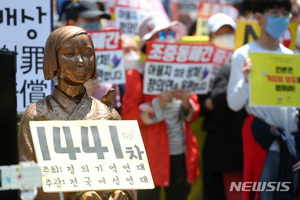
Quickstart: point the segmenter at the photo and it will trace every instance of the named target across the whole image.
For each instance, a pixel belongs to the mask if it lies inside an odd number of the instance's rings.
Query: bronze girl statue
[[[84,83],[90,79],[96,78],[96,70],[95,53],[93,43],[90,37],[84,29],[76,26],[64,26],[53,31],[49,36],[46,43],[44,55],[43,66],[44,76],[46,80],[52,79],[56,76],[59,83],[54,88],[52,94],[39,101],[29,106],[26,110],[21,121],[19,137],[19,161],[36,161],[31,134],[30,132],[29,121],[68,120],[120,120],[121,118],[117,111],[112,106],[114,99],[114,89],[109,90],[107,94],[100,101],[88,95],[84,87]],[[70,192],[64,193],[64,200],[88,199],[103,200],[109,199],[129,200],[136,196],[134,191],[134,195],[127,191],[115,190],[117,191],[108,191],[96,192],[92,191],[80,193]],[[40,188],[36,199],[50,200],[59,199],[58,193],[44,193]]]

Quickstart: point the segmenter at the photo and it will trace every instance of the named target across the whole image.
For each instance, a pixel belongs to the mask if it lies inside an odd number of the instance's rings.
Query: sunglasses
[[[165,40],[168,34],[169,35],[172,37],[175,38],[175,31],[169,30],[171,31],[160,31],[158,34],[160,40]]]

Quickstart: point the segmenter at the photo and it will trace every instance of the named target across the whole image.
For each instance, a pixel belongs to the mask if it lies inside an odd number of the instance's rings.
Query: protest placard
[[[125,83],[125,73],[123,57],[123,53],[121,37],[121,33],[120,29],[110,29],[112,30],[92,31],[88,31],[88,32],[92,39],[94,44],[95,52],[96,56],[97,72],[97,76],[98,80],[102,83],[123,84]]]
[[[182,14],[189,14],[191,12],[196,12],[198,11],[198,7],[200,0],[178,0],[179,8],[179,12]]]
[[[300,55],[275,54],[273,53],[259,53],[249,52],[249,57],[251,58],[253,67],[252,71],[250,73],[250,85],[249,83],[250,91],[250,98],[249,105],[256,106],[293,106],[300,107],[300,97],[299,93],[300,89],[300,68],[298,67],[300,60]]]
[[[51,93],[51,81],[45,81],[42,68],[45,42],[52,29],[52,25],[51,0],[38,1],[34,0],[23,1],[17,0],[12,0],[8,1],[2,1],[0,7],[0,25],[1,29],[0,34],[0,51],[13,51],[17,53],[16,79],[17,112],[22,113],[31,104],[43,98]]]
[[[147,56],[145,68],[143,94],[158,94],[164,91],[180,88],[197,94],[205,94],[209,92],[210,82],[216,73],[216,69],[215,66],[220,66],[225,63],[231,56],[232,52],[233,51],[215,47],[212,43],[194,44],[151,42],[147,42]]]
[[[116,0],[115,11],[115,13],[116,27],[122,30],[122,34],[131,35],[136,35],[136,31],[138,23],[149,13],[156,13],[160,14],[167,19],[168,19],[168,17],[164,9],[160,0]]]
[[[240,47],[247,43],[251,42],[259,37],[261,33],[261,27],[258,23],[254,21],[238,20],[237,23],[237,28],[235,34],[235,49],[239,48]],[[286,30],[282,36],[281,35],[280,41],[283,45],[292,50],[294,50],[296,41],[297,33],[298,23],[292,22],[291,21],[287,30]]]
[[[37,162],[41,166],[43,187],[44,192],[74,191],[97,190],[130,189],[153,189],[154,187],[146,153],[137,122],[134,120],[125,121],[115,120],[76,120],[74,121],[31,121],[30,126]]]
[[[232,17],[236,22],[239,14],[238,9],[231,5],[223,2],[222,2],[200,1],[198,9],[198,13],[196,30],[196,34],[202,36],[209,35],[208,29],[207,26],[207,22],[209,18],[210,17],[215,14],[219,13],[223,13],[228,15]]]

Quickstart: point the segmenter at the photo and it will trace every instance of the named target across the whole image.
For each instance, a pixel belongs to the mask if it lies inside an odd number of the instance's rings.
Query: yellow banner
[[[235,47],[236,49],[244,45],[245,44],[250,42],[256,39],[260,36],[261,32],[261,28],[259,24],[257,22],[253,21],[238,20],[237,25],[237,27],[235,35]],[[296,41],[297,31],[298,24],[294,22],[290,22],[288,29],[279,40],[288,48],[292,50],[294,50]]]
[[[249,56],[252,61],[253,68],[250,74],[250,105],[261,106],[293,106],[300,107],[300,70],[299,66],[300,60],[300,55],[273,54],[269,53],[259,53],[249,52]]]

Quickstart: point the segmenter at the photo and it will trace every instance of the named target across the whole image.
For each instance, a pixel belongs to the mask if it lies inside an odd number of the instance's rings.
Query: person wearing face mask
[[[65,11],[66,15],[67,25],[75,25],[81,27],[87,31],[98,30],[103,30],[104,28],[99,21],[102,19],[110,19],[111,17],[110,15],[104,12],[103,4],[99,3],[96,3],[96,1],[88,0],[79,0],[71,3],[67,6]],[[119,85],[116,85],[108,83],[101,83],[96,79],[92,80],[92,79],[86,82],[85,84],[88,94],[100,100],[104,94],[111,88],[114,88],[116,97],[113,107],[117,109],[120,113],[121,101],[120,96]]]
[[[276,183],[289,182],[288,189],[279,192],[277,191],[270,192],[272,189],[268,184],[265,191],[254,191],[251,189],[247,191],[243,191],[243,200],[258,199],[266,200],[281,199],[296,199],[298,193],[298,173],[296,169],[293,165],[299,161],[297,156],[299,151],[299,132],[297,124],[296,108],[283,106],[277,107],[249,106],[249,74],[253,68],[259,66],[252,66],[251,60],[248,56],[248,52],[256,52],[286,54],[293,54],[293,52],[285,47],[280,43],[279,39],[289,26],[291,6],[290,0],[255,0],[253,3],[253,10],[254,16],[261,27],[261,34],[258,39],[243,46],[236,50],[232,57],[232,63],[227,92],[227,101],[231,110],[238,111],[245,106],[246,110],[249,115],[245,120],[242,131],[244,156],[244,165],[243,176],[245,182],[257,182]]]
[[[235,35],[236,24],[232,17],[226,14],[222,13],[219,13],[212,16],[208,19],[207,24],[209,32],[209,37],[211,42],[215,44],[216,46],[232,50],[234,50],[235,40]]]
[[[101,10],[97,3],[93,1],[85,0],[79,0],[71,3],[67,6],[65,11],[67,23],[67,25],[75,25],[80,27],[88,31],[89,30],[101,30],[103,29],[101,23],[100,24],[100,19],[111,19],[110,15]]]
[[[126,89],[122,101],[122,111],[121,115],[123,120],[137,120],[139,125],[146,151],[155,187],[153,190],[140,190],[138,193],[138,199],[143,200],[159,200],[161,187],[163,187],[166,195],[166,199],[179,200],[187,200],[190,189],[190,184],[194,182],[199,174],[198,161],[198,148],[197,141],[189,125],[194,120],[197,118],[200,108],[196,95],[180,89],[171,90],[162,92],[158,95],[148,95],[143,93],[143,67],[142,70],[132,69],[127,72],[126,81]],[[141,40],[139,49],[145,53],[147,41],[161,41],[174,42],[181,39],[186,33],[186,27],[181,23],[176,21],[170,22],[163,16],[154,14],[145,17],[140,23],[137,28],[137,32]]]
[[[141,64],[140,60],[141,60],[140,52],[138,48],[138,44],[136,40],[133,36],[127,35],[122,35],[121,38],[122,39],[123,57],[125,72],[127,73],[129,70],[134,69],[141,71],[141,67],[140,69]],[[120,93],[120,100],[122,104],[122,100],[125,90],[125,84],[121,84],[119,85]],[[120,114],[122,106],[119,110]]]
[[[224,64],[219,70],[214,79],[210,92],[205,95],[198,95],[201,108],[200,117],[204,118],[202,129],[207,132],[202,153],[203,157],[203,170],[202,174],[203,180],[203,193],[204,199],[233,200],[241,200],[241,192],[233,191],[229,191],[231,182],[237,182],[242,181],[243,158],[242,147],[241,129],[243,122],[247,115],[244,109],[243,111],[235,112],[229,109],[226,100],[226,91],[230,70],[230,62]],[[219,47],[234,50],[234,37],[236,26],[235,21],[229,16],[223,13],[219,13],[209,17],[207,25],[209,33],[210,41]]]
[[[130,70],[131,69],[135,69],[140,70],[140,60],[141,58],[140,53],[138,48],[138,44],[136,40],[135,40],[133,36],[126,35],[122,35],[122,44],[124,59],[124,64],[125,70],[126,72]]]

